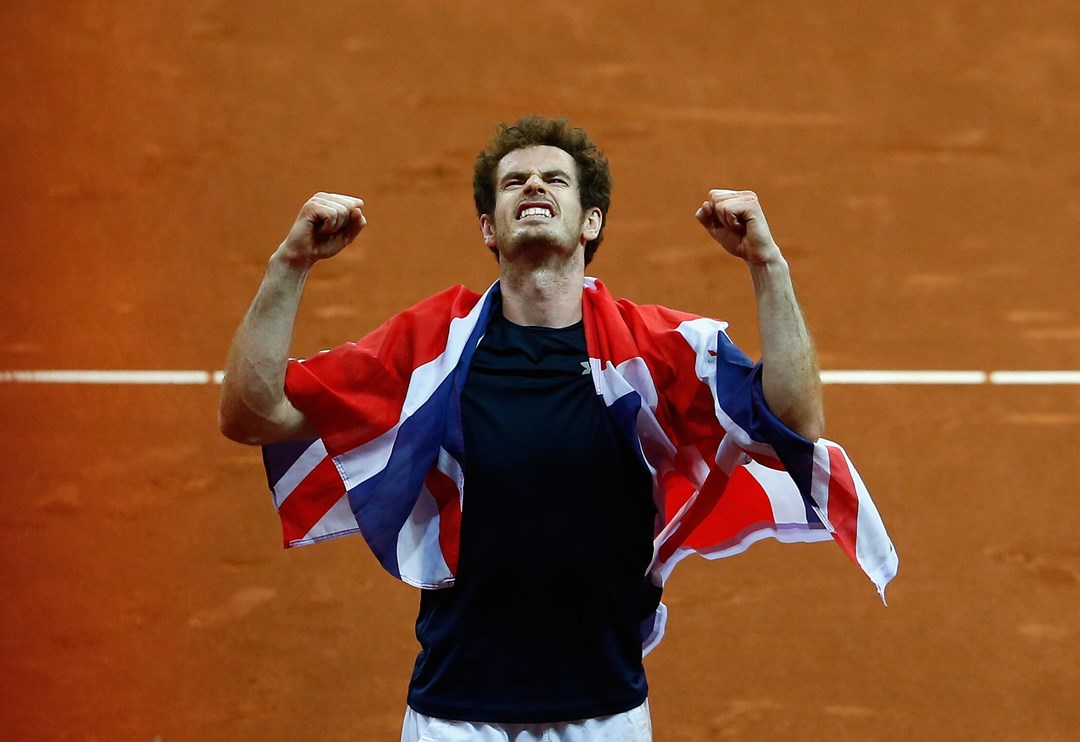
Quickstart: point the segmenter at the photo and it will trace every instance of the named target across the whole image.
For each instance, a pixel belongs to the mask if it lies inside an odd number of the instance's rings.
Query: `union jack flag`
[[[773,415],[762,396],[760,370],[728,339],[726,323],[655,306],[614,300],[600,281],[586,277],[583,295],[583,318],[592,379],[616,427],[632,440],[652,475],[658,514],[649,577],[661,586],[679,561],[693,552],[711,559],[738,554],[765,536],[784,542],[835,541],[872,581],[881,595],[897,570],[898,558],[868,490],[842,447],[822,438],[814,443],[795,434]],[[454,584],[466,472],[459,402],[469,363],[498,301],[498,282],[481,296],[461,286],[446,290],[397,315],[363,339],[289,365],[285,391],[314,424],[320,438],[264,446],[264,463],[288,548],[354,533],[361,533],[383,567],[394,576],[419,588],[443,588]],[[648,651],[662,638],[667,610],[662,604],[642,628],[643,650]]]

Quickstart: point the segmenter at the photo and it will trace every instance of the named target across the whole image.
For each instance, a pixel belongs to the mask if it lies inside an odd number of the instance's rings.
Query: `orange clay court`
[[[1080,5],[1062,0],[909,3],[557,2],[531,6],[462,2],[192,2],[8,2],[0,13],[3,290],[0,294],[0,410],[3,459],[0,522],[0,737],[13,740],[397,740],[413,658],[417,592],[384,574],[359,537],[284,552],[257,451],[225,441],[216,430],[217,385],[16,383],[9,370],[220,370],[230,338],[256,288],[267,259],[307,197],[321,189],[364,197],[369,225],[357,243],[310,279],[292,349],[300,357],[362,335],[396,311],[455,282],[482,291],[495,276],[495,264],[480,239],[470,195],[471,162],[496,123],[533,112],[567,116],[606,149],[616,182],[605,242],[591,268],[616,294],[730,320],[732,337],[753,356],[758,351],[752,289],[744,267],[718,249],[692,217],[709,187],[755,188],[790,264],[825,370],[1080,370]],[[887,608],[837,546],[760,544],[734,559],[684,562],[664,595],[672,614],[666,641],[647,658],[656,740],[1074,740],[1080,727],[1080,497],[1080,387],[1075,384],[878,384],[827,384],[828,437],[844,444],[869,486],[901,557]]]

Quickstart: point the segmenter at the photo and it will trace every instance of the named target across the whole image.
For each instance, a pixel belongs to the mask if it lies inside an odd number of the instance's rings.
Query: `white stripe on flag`
[[[322,439],[316,439],[296,460],[273,487],[275,504],[278,509],[295,489],[328,454]]]
[[[813,455],[812,478],[810,496],[815,506],[816,513],[831,533],[835,530],[828,518],[829,496],[829,484],[831,473],[831,466],[827,446],[819,438],[813,448]]]
[[[771,469],[751,460],[745,467],[748,473],[758,482],[770,503],[773,515],[773,521],[781,526],[794,524],[807,525],[806,506],[794,481],[787,472]]]
[[[358,531],[358,526],[346,493],[340,497],[335,503],[310,530],[303,538],[296,541],[293,545],[303,545],[313,543],[325,537],[332,537]]]
[[[396,549],[399,573],[402,580],[409,584],[420,587],[428,587],[445,584],[454,577],[445,561],[439,539],[441,522],[437,503],[428,488],[424,486],[409,516],[398,535]]]

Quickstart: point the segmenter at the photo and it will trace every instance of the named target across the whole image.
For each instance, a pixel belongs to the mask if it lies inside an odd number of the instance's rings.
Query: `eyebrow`
[[[540,175],[546,179],[555,176],[561,176],[572,182],[572,176],[566,171],[558,169],[540,171]],[[532,171],[517,171],[512,171],[505,174],[497,182],[502,183],[510,179],[518,178],[525,179],[530,175]]]

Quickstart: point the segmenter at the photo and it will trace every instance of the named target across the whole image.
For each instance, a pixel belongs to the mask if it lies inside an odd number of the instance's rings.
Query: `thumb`
[[[349,214],[349,220],[344,230],[347,242],[352,242],[364,228],[367,224],[367,220],[361,209],[357,207],[351,210]]]
[[[704,202],[701,207],[699,207],[695,213],[695,217],[699,223],[707,229],[711,229],[715,223],[714,213],[711,204],[708,202]]]

